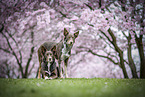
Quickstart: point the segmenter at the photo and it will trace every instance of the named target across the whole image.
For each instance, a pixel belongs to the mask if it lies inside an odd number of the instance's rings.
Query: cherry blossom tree
[[[36,54],[36,50],[35,48],[36,46],[34,38],[35,38],[34,33],[36,31],[41,31],[49,24],[50,20],[50,16],[49,11],[47,11],[48,6],[46,6],[42,3],[38,1],[31,2],[27,1],[24,2],[20,1],[14,1],[16,0],[8,2],[6,1],[1,1],[2,9],[4,9],[0,12],[2,12],[1,18],[3,19],[2,21],[1,28],[0,33],[1,31],[1,45],[0,49],[2,50],[2,53],[8,53],[3,55],[0,57],[5,57],[7,66],[1,66],[5,68],[7,67],[11,68],[7,75],[10,75],[15,78],[20,78],[18,77],[26,78],[30,75],[35,65],[35,62],[32,62],[33,56],[35,52]],[[44,7],[39,10],[33,11],[36,9],[38,9],[43,6]],[[4,12],[7,11],[8,11],[8,13]],[[43,15],[41,14],[44,13]],[[14,68],[15,66],[15,70]]]
[[[131,17],[131,12],[136,10],[132,8],[132,2],[135,4],[137,5],[135,6],[140,6],[142,11],[140,11],[140,14],[135,14],[138,15],[143,15],[144,11],[143,13],[144,5],[143,7],[144,1],[136,2],[130,1],[131,2],[123,1],[124,3],[124,5],[117,2],[110,3],[107,5],[103,5],[103,7],[101,3],[99,7],[93,6],[92,8],[91,5],[87,4],[86,4],[88,8],[83,9],[82,13],[76,15],[74,16],[80,15],[80,18],[75,17],[76,21],[78,19],[79,22],[82,27],[83,24],[84,29],[89,31],[86,36],[88,37],[89,33],[92,32],[96,31],[99,35],[102,40],[107,44],[109,44],[110,48],[112,48],[116,51],[113,53],[117,53],[118,54],[118,58],[116,55],[111,55],[110,52],[105,51],[107,54],[107,56],[101,55],[94,52],[93,53],[92,47],[95,47],[91,45],[89,49],[87,44],[84,46],[81,45],[80,48],[87,48],[83,51],[87,51],[93,54],[101,57],[106,58],[113,62],[115,64],[119,64],[122,69],[125,78],[128,78],[128,75],[126,69],[125,64],[128,64],[131,70],[133,78],[138,78],[136,67],[132,57],[132,46],[136,47],[142,50],[138,52],[140,53],[141,52],[143,53],[139,54],[140,58],[143,61],[140,61],[140,70],[140,77],[144,79],[143,74],[145,74],[145,73],[141,73],[141,71],[145,71],[143,67],[144,67],[143,62],[144,64],[144,54],[143,45],[142,41],[143,41],[144,28],[144,24],[143,21],[141,25],[138,23],[144,19],[142,18],[141,20],[137,21],[136,22],[137,18],[136,17],[134,18]],[[127,49],[128,54],[127,52],[128,60],[124,59],[124,53]],[[115,62],[112,57],[108,57],[110,56],[114,56],[113,57],[117,58],[118,62]],[[141,41],[135,44],[137,45],[134,45],[134,41],[136,40]],[[115,31],[111,31],[115,28],[118,29],[115,34]],[[122,42],[127,42],[125,43],[120,45],[119,43]],[[66,4],[64,8],[64,9],[68,9]],[[123,7],[122,6],[126,7],[126,11]],[[100,9],[96,9],[100,7],[102,8]],[[139,46],[136,46],[140,44],[141,44],[139,48]],[[137,37],[139,34],[140,38]],[[68,13],[71,14],[72,11]],[[117,37],[119,36],[124,36],[122,37]],[[125,3],[129,3],[130,4],[125,4]],[[93,3],[96,5],[98,4]],[[65,13],[66,11],[62,12]],[[67,16],[65,15],[64,15],[65,17]],[[68,17],[70,16],[68,15],[67,15]],[[107,45],[103,46],[106,47],[106,46]],[[96,48],[93,49],[96,50]],[[142,17],[144,16],[139,16]],[[92,39],[91,42],[92,44]],[[109,8],[108,6],[109,4]]]
[[[143,41],[145,41],[144,36],[145,32],[144,23],[144,12],[145,8],[144,1],[136,1],[128,0],[130,1],[122,0],[118,1],[112,0],[37,0],[33,1],[29,0],[12,0],[10,1],[0,1],[1,9],[0,39],[1,39],[0,45],[1,59],[1,63],[0,67],[2,67],[0,75],[3,76],[7,75],[7,77],[20,78],[27,78],[36,75],[37,70],[38,66],[37,49],[43,42],[48,41],[53,41],[58,42],[63,39],[63,34],[62,32],[64,28],[68,29],[70,33],[77,32],[79,29],[80,33],[72,50],[72,54],[68,69],[69,69],[71,77],[77,77],[70,71],[77,72],[81,72],[86,71],[86,77],[103,74],[99,77],[106,76],[108,73],[113,76],[119,75],[121,79],[122,75],[116,73],[122,71],[125,78],[145,78],[145,67],[143,63],[145,63],[144,46],[145,45]],[[107,65],[101,65],[106,67],[106,71],[100,73],[93,69],[92,75],[88,75],[88,65],[84,65],[89,63],[89,67],[101,68],[101,66],[93,65],[94,63],[98,65],[98,57],[106,63],[110,63]],[[121,70],[114,72],[111,69],[114,68],[121,68]],[[134,54],[138,49],[139,53]],[[139,57],[137,60],[136,56]],[[90,68],[90,72],[92,71]]]
[[[139,51],[140,60],[140,77],[143,78],[144,73],[144,64],[143,66],[144,60],[144,49],[142,41],[143,41],[143,37],[144,31],[143,32],[144,27],[144,23],[139,24],[139,22],[143,20],[138,21],[130,16],[131,12],[135,10],[130,6],[125,9],[127,10],[123,10],[121,5],[117,2],[112,3],[109,7],[101,11],[102,10],[98,11],[101,13],[96,14],[95,10],[89,6],[90,9],[85,9],[84,14],[83,12],[82,18],[85,22],[85,24],[92,26],[91,30],[94,29],[95,29],[96,32],[97,30],[100,37],[100,38],[107,44],[103,47],[106,48],[106,45],[110,45],[108,46],[118,54],[117,56],[111,53],[110,50],[108,53],[105,49],[105,54],[106,53],[108,54],[105,56],[101,54],[99,54],[93,51],[92,45],[91,48],[90,48],[82,46],[79,48],[85,48],[85,52],[86,50],[89,52],[100,57],[106,58],[113,62],[115,64],[119,64],[122,69],[125,78],[129,78],[128,77],[126,69],[125,64],[128,64],[131,70],[133,78],[138,78],[136,67],[134,61],[132,57],[132,46],[137,47]],[[135,3],[137,4],[142,8],[140,9],[144,9],[143,5],[143,1]],[[124,59],[124,53],[127,49],[127,54],[128,60]],[[114,27],[119,30],[116,31],[113,31]],[[117,58],[118,62],[117,63],[115,58],[115,60],[111,57]],[[123,44],[121,44],[120,46],[121,41],[125,43]],[[124,37],[118,37],[119,35]],[[134,44],[135,42],[136,39],[136,45]],[[140,12],[143,14],[143,11]],[[124,4],[124,6],[128,6],[126,5]],[[141,52],[143,53],[140,54],[140,51]],[[98,19],[94,19],[97,18],[98,16]],[[102,16],[101,14],[102,12]],[[139,41],[140,39],[140,43]],[[141,72],[142,70],[142,74]]]
[[[144,46],[143,42],[144,40],[143,41],[144,36],[143,36],[145,33],[145,23],[144,19],[145,15],[144,17],[145,11],[145,1],[143,0],[138,1],[136,0],[135,1],[131,0],[127,1],[128,0],[122,0],[124,1],[119,0],[119,4],[121,5],[121,8],[124,12],[129,11],[130,11],[129,16],[130,14],[130,17],[124,16],[124,18],[128,20],[127,18],[131,18],[132,22],[137,23],[140,28],[139,28],[137,33],[136,29],[132,28],[132,31],[131,29],[130,34],[128,38],[128,41],[130,41],[131,34],[134,40],[135,38],[135,41],[137,46],[138,52],[139,50],[140,62],[140,76],[141,78],[145,78],[145,67],[144,63],[145,63]],[[133,61],[131,61],[130,64],[134,64]],[[132,54],[128,55],[131,56],[131,55]],[[130,46],[129,49],[131,48]],[[132,60],[131,58],[129,59]]]

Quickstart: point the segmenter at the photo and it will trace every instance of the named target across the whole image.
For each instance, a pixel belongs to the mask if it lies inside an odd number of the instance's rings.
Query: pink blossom
[[[115,1],[118,6],[116,7],[113,2],[108,8],[111,12],[107,10],[103,13],[101,13],[101,9],[96,9],[100,6],[92,3],[92,0],[63,0],[59,0],[59,4],[57,3],[53,6],[49,7],[45,1],[43,2],[40,1],[40,6],[37,0],[35,2],[31,2],[27,1],[22,3],[23,4],[16,6],[16,10],[21,10],[14,13],[14,10],[8,9],[7,13],[3,11],[6,9],[3,5],[1,10],[3,13],[1,16],[1,21],[4,25],[6,30],[13,35],[14,39],[18,42],[18,48],[14,40],[10,38],[7,32],[3,31],[9,39],[11,45],[19,59],[20,60],[19,50],[22,54],[22,65],[24,69],[30,55],[30,51],[32,46],[36,46],[29,69],[31,68],[33,64],[37,64],[32,69],[35,74],[39,65],[38,60],[37,51],[40,45],[45,41],[51,40],[56,42],[60,42],[63,38],[63,29],[66,28],[71,33],[78,31],[80,31],[80,33],[76,40],[72,50],[73,54],[70,58],[68,68],[70,72],[69,75],[72,77],[115,77],[114,74],[118,78],[122,78],[123,76],[121,68],[117,65],[111,63],[107,60],[101,58],[101,59],[95,56],[88,52],[89,49],[94,51],[95,53],[105,55],[107,56],[107,53],[109,53],[110,58],[117,61],[114,57],[110,56],[112,54],[118,58],[118,54],[115,50],[110,47],[114,46],[108,41],[113,39],[108,31],[109,27],[115,36],[118,47],[123,51],[127,51],[127,41],[126,37],[122,33],[123,30],[126,35],[131,34],[131,43],[135,44],[135,35],[134,30],[138,36],[145,34],[145,29],[141,28],[139,24],[137,24],[136,19],[132,19],[130,11],[133,9],[128,7],[128,11],[122,11],[120,5]],[[11,69],[11,71],[15,71],[18,76],[20,74],[19,67],[16,62],[15,56],[10,56],[4,53],[0,57],[7,59],[11,59],[7,62],[15,69]],[[4,37],[0,33],[0,46],[4,46],[8,50],[10,50],[6,41]],[[84,7],[84,3],[91,5],[94,10],[92,10],[87,6]],[[5,1],[9,7],[13,4]],[[103,4],[102,9],[105,8],[105,4]],[[30,77],[34,77],[32,73]],[[137,46],[133,45],[134,49]],[[78,47],[87,47],[85,48],[80,48]],[[66,17],[62,16],[63,13]],[[100,30],[104,32],[102,34]],[[105,61],[108,64],[104,64]],[[114,68],[116,70],[110,70]],[[85,68],[83,67],[85,63]],[[109,40],[106,37],[109,37]],[[85,74],[82,72],[86,72]],[[126,16],[126,18],[123,17]],[[128,59],[123,59],[126,60]],[[106,73],[103,72],[108,72]]]
[[[44,2],[42,2],[41,1],[40,6],[47,8],[48,8],[48,5]]]
[[[32,13],[28,11],[29,12],[25,12],[26,16],[30,16]]]
[[[42,8],[44,9],[40,9],[38,10],[33,12],[32,15],[36,15],[37,14],[45,11],[47,9]]]
[[[70,19],[73,21],[73,20],[77,20],[80,19],[76,16],[74,16]]]
[[[64,4],[65,6],[64,1],[59,1],[59,3],[62,7]]]

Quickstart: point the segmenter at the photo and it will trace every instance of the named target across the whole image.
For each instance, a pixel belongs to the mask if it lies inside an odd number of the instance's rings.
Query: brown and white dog
[[[39,47],[38,52],[39,65],[38,78],[41,78],[41,72],[42,74],[42,78],[47,79],[53,79],[58,78],[58,74],[55,60],[54,54],[56,50],[56,45],[55,47],[56,43],[52,42],[46,42],[44,43]]]
[[[56,45],[56,48],[55,57],[58,61],[59,68],[60,78],[63,78],[62,70],[62,66],[64,66],[65,72],[65,78],[68,78],[67,71],[68,62],[69,58],[71,55],[71,50],[75,42],[75,40],[78,36],[79,35],[79,31],[73,34],[70,34],[66,29],[65,27],[64,29],[64,34],[63,32],[64,38],[64,39]],[[65,65],[62,65],[62,61],[64,64]]]

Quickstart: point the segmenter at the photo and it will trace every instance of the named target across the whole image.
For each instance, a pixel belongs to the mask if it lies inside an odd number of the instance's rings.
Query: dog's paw
[[[60,78],[64,79],[66,77],[62,76]]]
[[[45,80],[49,79],[46,75]]]
[[[52,77],[48,78],[50,80],[53,78],[50,78]]]
[[[45,80],[50,80],[54,78],[48,77],[46,75]]]

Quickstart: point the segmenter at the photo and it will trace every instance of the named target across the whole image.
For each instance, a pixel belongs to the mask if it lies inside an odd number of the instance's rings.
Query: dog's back
[[[59,42],[56,46],[57,59],[58,60],[62,60],[60,59],[61,57],[63,46],[63,42],[61,42],[63,41]]]
[[[54,42],[46,42],[42,44],[47,50],[48,51],[49,51],[57,44]]]

